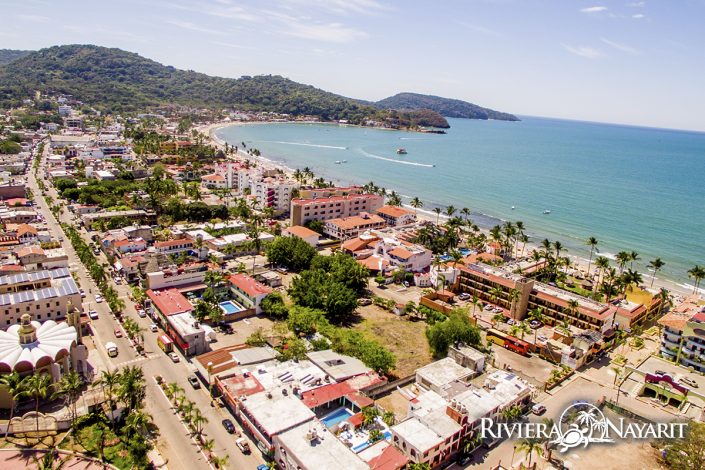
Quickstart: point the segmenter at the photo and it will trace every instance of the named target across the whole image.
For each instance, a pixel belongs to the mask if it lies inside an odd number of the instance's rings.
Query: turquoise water
[[[233,314],[241,311],[245,309],[234,302],[232,301],[228,301],[224,302],[221,302],[219,305],[226,315],[229,314]]]
[[[321,420],[327,428],[331,428],[337,424],[349,418],[353,415],[350,411],[345,408],[340,408],[330,413],[323,418]]]
[[[341,184],[373,182],[408,197],[418,196],[424,203],[424,210],[451,204],[458,208],[469,207],[478,225],[488,227],[503,220],[522,220],[534,242],[546,237],[560,241],[570,249],[568,254],[588,257],[584,241],[588,236],[597,236],[601,253],[609,257],[621,250],[638,251],[642,271],[648,261],[658,256],[668,263],[658,276],[688,283],[686,271],[695,264],[705,262],[705,134],[528,117],[519,123],[449,119],[451,128],[446,135],[423,134],[315,124],[271,124],[226,127],[217,131],[218,136],[233,144],[245,143],[260,150],[266,156],[291,168],[310,167],[316,174]],[[407,148],[408,155],[396,155],[398,147]],[[335,164],[336,160],[348,160],[343,164]],[[542,214],[545,209],[552,210],[550,215]]]

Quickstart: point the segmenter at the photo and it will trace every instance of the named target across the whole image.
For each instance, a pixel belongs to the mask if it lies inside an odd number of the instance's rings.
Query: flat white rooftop
[[[290,429],[302,423],[312,420],[315,415],[300,399],[288,391],[286,395],[282,394],[281,388],[278,388],[248,396],[241,404],[247,411],[259,424],[266,433],[271,436]]]
[[[321,469],[360,470],[369,470],[369,466],[331,433],[319,421],[310,421],[276,436],[276,441],[288,449],[288,453],[296,462],[301,469],[317,470]],[[308,433],[315,428],[317,438],[309,439]]]

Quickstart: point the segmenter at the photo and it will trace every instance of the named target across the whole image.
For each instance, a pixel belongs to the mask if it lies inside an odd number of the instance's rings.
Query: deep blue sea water
[[[451,127],[446,135],[425,134],[330,125],[302,124],[268,124],[226,127],[217,131],[218,136],[233,144],[245,143],[260,150],[264,156],[292,168],[310,167],[316,174],[343,184],[373,182],[408,197],[418,196],[424,203],[424,210],[449,205],[471,208],[479,225],[488,227],[502,220],[523,221],[533,242],[545,238],[559,240],[570,249],[568,254],[587,257],[588,250],[583,241],[590,235],[598,238],[600,252],[609,257],[621,250],[638,251],[642,270],[648,261],[658,256],[668,263],[659,276],[684,283],[688,282],[686,271],[695,264],[705,264],[705,134],[688,132],[527,117],[520,122],[510,122],[449,119]],[[398,147],[407,148],[408,155],[396,155]],[[346,164],[335,164],[336,160],[347,160]],[[552,210],[550,215],[542,214],[545,209]]]

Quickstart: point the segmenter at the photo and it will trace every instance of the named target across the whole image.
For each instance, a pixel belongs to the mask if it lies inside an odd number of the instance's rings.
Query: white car
[[[146,316],[146,311],[142,309],[141,309],[137,311],[138,316],[142,318],[145,318]]]
[[[92,310],[88,312],[88,314],[89,318],[93,320],[97,320],[99,318],[98,315],[97,311],[93,310]]]
[[[178,355],[174,352],[170,352],[172,353],[169,353],[169,356],[174,363],[176,363],[180,361],[180,359]]]
[[[158,330],[158,328],[156,324],[150,324],[149,328],[151,332],[157,332]]]
[[[103,302],[103,297],[99,294],[95,296],[95,299],[96,303],[100,303]]]

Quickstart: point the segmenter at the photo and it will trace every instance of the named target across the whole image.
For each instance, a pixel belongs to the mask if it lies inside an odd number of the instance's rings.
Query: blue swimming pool
[[[353,447],[352,448],[352,449],[354,453],[358,453],[365,449],[371,445],[369,441],[365,441]],[[390,431],[385,431],[383,434],[383,439],[387,441],[391,441],[392,435]]]
[[[221,302],[219,305],[226,315],[231,314],[232,314],[245,310],[244,307],[243,307],[236,303],[232,301],[227,301],[225,302]]]
[[[329,429],[352,416],[354,414],[346,408],[340,408],[325,416],[321,420],[325,425]]]

